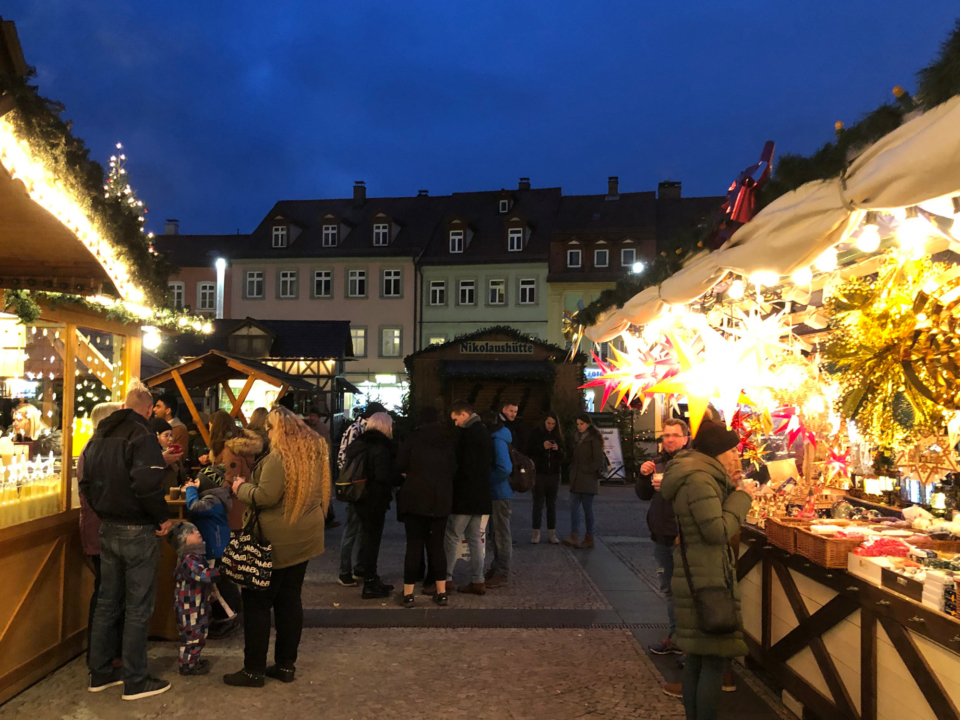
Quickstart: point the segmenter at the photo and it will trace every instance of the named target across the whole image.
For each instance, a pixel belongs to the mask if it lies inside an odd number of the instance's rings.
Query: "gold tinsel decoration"
[[[931,293],[937,294],[951,288],[941,288],[939,280],[946,266],[933,263],[928,257],[905,261],[902,257],[890,256],[879,271],[877,279],[855,278],[840,285],[824,306],[832,319],[832,331],[822,349],[823,361],[841,388],[835,409],[843,416],[854,420],[860,433],[875,443],[884,447],[901,448],[910,443],[917,434],[941,433],[945,422],[943,408],[931,398],[932,393],[923,389],[933,385],[929,371],[923,362],[917,362],[911,349],[916,345],[915,334],[929,320],[914,309],[917,302],[926,303]],[[953,327],[943,329],[953,335]]]

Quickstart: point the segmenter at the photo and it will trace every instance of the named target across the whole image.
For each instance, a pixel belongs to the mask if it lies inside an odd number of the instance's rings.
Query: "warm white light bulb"
[[[744,295],[744,285],[741,279],[737,279],[732,282],[727,293],[729,298],[736,300],[742,298]]]
[[[776,272],[770,271],[757,271],[750,276],[750,282],[755,285],[769,287],[776,285],[779,281],[779,276]]]
[[[642,262],[635,262],[632,266],[632,273],[637,274],[642,273],[645,268],[645,264]]]
[[[922,255],[927,238],[932,234],[932,227],[927,220],[917,215],[906,218],[899,226],[897,234],[898,240],[902,248],[910,252],[914,255]]]
[[[809,267],[803,267],[794,272],[791,279],[792,279],[794,283],[801,286],[811,284],[813,273]]]
[[[815,262],[815,267],[822,272],[829,272],[835,270],[838,264],[838,254],[835,247],[829,248],[820,255]]]
[[[871,253],[877,250],[881,240],[878,226],[875,224],[866,224],[863,228],[857,241],[856,246],[859,251],[866,253]]]

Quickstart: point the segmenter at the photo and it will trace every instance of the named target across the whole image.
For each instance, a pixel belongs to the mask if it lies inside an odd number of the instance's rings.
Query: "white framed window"
[[[499,210],[500,214],[509,212],[509,199],[501,199],[499,202]]]
[[[621,266],[631,268],[636,262],[637,255],[636,254],[636,248],[621,248]]]
[[[536,279],[521,279],[519,285],[519,304],[523,305],[536,303]]]
[[[402,292],[401,283],[401,271],[398,269],[383,270],[383,297],[401,297]]]
[[[365,297],[367,293],[366,288],[366,270],[350,270],[348,273],[348,297]]]
[[[389,224],[375,224],[373,231],[373,242],[374,246],[387,246],[389,243]]]
[[[294,270],[280,271],[279,286],[279,294],[280,298],[288,299],[297,297],[297,271]]]
[[[506,301],[505,293],[506,287],[506,282],[502,279],[494,279],[489,281],[488,302],[491,305],[503,305]]]
[[[594,250],[594,266],[598,268],[605,268],[609,266],[609,250],[605,248]]]
[[[216,295],[216,284],[213,282],[200,282],[198,285],[197,296],[198,312],[213,312],[215,309]]]
[[[513,228],[508,231],[508,251],[513,252],[518,252],[523,250],[523,240],[524,230],[521,228]]]
[[[459,280],[459,305],[471,305],[475,304],[476,281],[472,280]]]
[[[314,274],[314,296],[320,298],[332,296],[332,270],[317,270]]]
[[[288,228],[284,225],[278,225],[272,227],[272,248],[283,248],[287,247]]]
[[[567,249],[567,268],[580,268],[582,265],[582,249]]]
[[[337,225],[324,225],[322,231],[322,247],[336,247],[338,239],[338,229]]]
[[[446,337],[442,335],[435,336],[429,336],[427,344],[430,345],[440,345],[446,343]]]
[[[263,271],[247,271],[245,274],[245,285],[246,297],[252,299],[262,298],[264,295],[264,275]]]
[[[460,230],[456,230],[454,231],[450,231],[449,236],[450,253],[463,253],[464,249],[464,231]]]
[[[351,327],[350,331],[353,348],[354,357],[366,357],[366,328],[358,327]]]
[[[383,328],[381,339],[381,353],[382,357],[399,357],[401,354],[401,328]]]
[[[442,280],[434,280],[430,282],[430,306],[443,306],[446,302],[446,283]]]
[[[174,308],[179,310],[184,308],[184,295],[185,291],[183,282],[168,282],[168,292],[170,300]]]

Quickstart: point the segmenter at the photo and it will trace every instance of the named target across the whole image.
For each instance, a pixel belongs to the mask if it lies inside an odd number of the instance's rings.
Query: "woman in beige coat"
[[[238,477],[232,490],[247,507],[244,518],[245,523],[258,510],[264,541],[273,545],[273,569],[269,587],[264,590],[242,589],[244,614],[244,669],[224,676],[224,683],[235,686],[263,687],[265,675],[288,683],[293,681],[303,622],[301,591],[308,560],[324,551],[324,517],[330,501],[331,488],[327,443],[284,407],[270,411],[267,424],[271,451],[257,466],[249,483]],[[275,665],[266,667],[272,608],[276,630]]]

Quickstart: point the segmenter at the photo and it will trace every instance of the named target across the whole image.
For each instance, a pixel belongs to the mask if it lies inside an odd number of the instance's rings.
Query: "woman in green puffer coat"
[[[740,615],[740,596],[736,576],[736,561],[729,543],[746,517],[751,504],[750,486],[741,485],[742,471],[738,447],[740,439],[737,433],[717,424],[704,421],[690,450],[682,451],[667,465],[661,489],[664,498],[672,503],[686,548],[691,583],[695,589],[730,585],[736,603],[739,629],[729,634],[711,635],[701,631],[680,548],[675,548],[672,587],[677,619],[676,644],[687,653],[682,685],[683,701],[687,720],[716,720],[722,689],[722,679],[725,659],[747,655]]]

